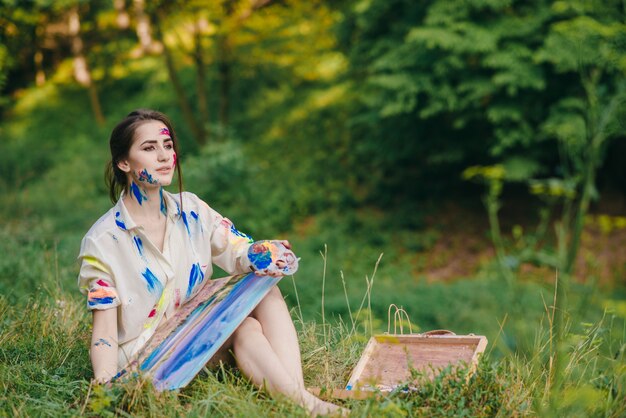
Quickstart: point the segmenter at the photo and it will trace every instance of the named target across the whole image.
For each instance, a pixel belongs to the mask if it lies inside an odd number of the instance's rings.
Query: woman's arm
[[[118,360],[117,319],[117,309],[96,310],[93,311],[93,328],[90,354],[95,380],[100,383],[107,382],[117,374]]]

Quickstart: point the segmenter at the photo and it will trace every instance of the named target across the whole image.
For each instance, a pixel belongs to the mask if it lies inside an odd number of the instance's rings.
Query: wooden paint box
[[[408,382],[411,378],[411,370],[415,370],[423,373],[431,379],[442,369],[450,365],[465,365],[469,366],[468,378],[475,370],[480,356],[485,350],[487,343],[486,337],[473,335],[456,335],[448,331],[432,331],[424,334],[394,335],[384,334],[371,337],[359,361],[353,371],[345,389],[336,389],[326,395],[337,398],[352,398],[361,399],[391,391],[400,384]]]

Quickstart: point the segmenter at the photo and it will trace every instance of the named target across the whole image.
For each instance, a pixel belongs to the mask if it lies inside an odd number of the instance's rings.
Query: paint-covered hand
[[[256,274],[262,276],[280,277],[284,275],[292,275],[298,270],[298,259],[291,250],[291,246],[289,242],[285,240],[273,240],[271,241],[258,241],[252,244],[248,251],[248,257]]]

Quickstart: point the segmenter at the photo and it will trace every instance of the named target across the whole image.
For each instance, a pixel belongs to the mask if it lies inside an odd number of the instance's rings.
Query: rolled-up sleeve
[[[81,249],[78,258],[81,264],[78,279],[78,285],[81,292],[87,296],[87,307],[91,310],[102,310],[114,308],[120,305],[120,301],[111,272],[110,266],[106,264],[96,245],[90,237],[85,237],[81,244]]]

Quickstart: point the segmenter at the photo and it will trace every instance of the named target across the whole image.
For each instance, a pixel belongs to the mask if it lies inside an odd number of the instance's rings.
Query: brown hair
[[[178,141],[172,125],[167,116],[160,112],[148,109],[138,109],[131,112],[120,122],[116,125],[111,134],[109,141],[111,155],[111,159],[107,165],[105,171],[105,182],[109,190],[109,196],[112,202],[116,203],[122,191],[128,189],[126,174],[117,165],[119,161],[127,157],[134,140],[135,132],[141,124],[151,121],[159,121],[165,124],[169,130],[175,152],[178,157]],[[176,168],[178,180],[179,194],[181,194],[183,189],[182,172],[180,164],[180,159],[176,157]],[[180,196],[181,202],[182,205],[182,196]]]

